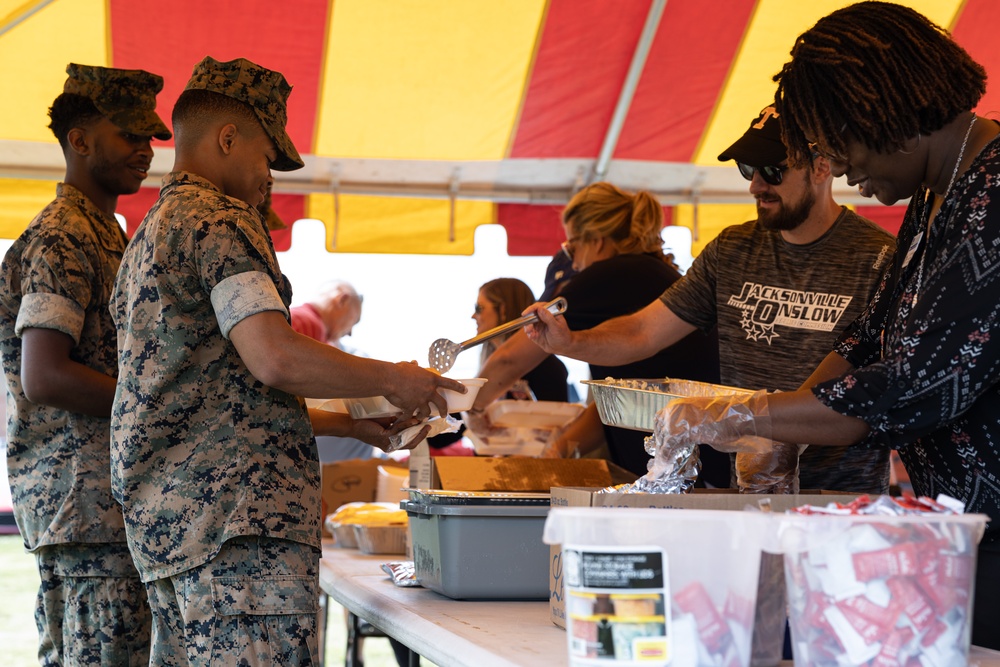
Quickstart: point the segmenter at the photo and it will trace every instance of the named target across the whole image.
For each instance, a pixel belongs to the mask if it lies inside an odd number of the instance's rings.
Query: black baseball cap
[[[774,106],[766,106],[742,136],[717,158],[721,161],[734,160],[758,168],[768,166],[776,166],[787,160],[787,150],[782,140],[779,119],[779,115]]]

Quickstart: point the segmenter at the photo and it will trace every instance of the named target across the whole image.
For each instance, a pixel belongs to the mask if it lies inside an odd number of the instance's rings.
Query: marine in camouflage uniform
[[[271,309],[287,316],[292,290],[279,268],[261,213],[248,203],[227,195],[209,180],[188,171],[167,174],[159,198],[137,232],[125,256],[111,306],[119,336],[121,376],[114,407],[112,447],[115,496],[123,503],[130,548],[149,595],[154,614],[152,664],[314,664],[318,655],[317,629],[320,486],[318,458],[309,418],[301,398],[256,381],[227,337],[232,327],[245,318]],[[196,67],[187,89],[209,90],[250,104],[282,155],[271,167],[286,170],[303,166],[285,131],[285,101],[291,89],[282,76],[241,59],[226,64],[207,58]]]
[[[110,493],[110,396],[117,371],[116,336],[107,306],[127,239],[113,214],[118,195],[137,191],[151,158],[150,136],[167,139],[172,135],[154,111],[156,94],[162,87],[162,78],[145,72],[70,64],[63,94],[52,104],[52,125],[67,158],[67,182],[57,185],[57,196],[29,225],[4,256],[0,286],[0,348],[7,385],[8,438],[7,460],[15,517],[26,548],[36,555],[41,579],[35,615],[40,637],[39,659],[42,665],[142,665],[148,662],[150,615],[145,592],[126,546],[122,512]],[[37,349],[34,336],[55,333],[69,349],[68,362],[86,367],[83,373],[100,374],[108,396],[103,417],[67,408],[67,401],[53,395],[55,406],[28,399],[37,392],[30,375],[35,364],[63,369]],[[79,394],[100,392],[75,375],[60,377],[63,391]]]
[[[123,507],[129,547],[148,592],[153,615],[152,665],[209,664],[222,655],[226,664],[316,664],[318,657],[317,634],[320,496],[319,469],[314,434],[362,437],[372,444],[389,446],[389,437],[428,415],[433,404],[443,413],[448,408],[438,389],[465,390],[462,384],[407,363],[395,364],[353,356],[295,333],[288,324],[291,289],[281,272],[259,207],[272,183],[271,170],[291,170],[304,166],[285,130],[289,86],[282,75],[241,59],[223,63],[208,57],[198,64],[174,108],[176,159],[157,200],[126,250],[110,306],[118,334],[120,372],[112,419],[112,488]],[[300,395],[323,397],[386,395],[404,414],[391,426],[321,411],[309,414]]]

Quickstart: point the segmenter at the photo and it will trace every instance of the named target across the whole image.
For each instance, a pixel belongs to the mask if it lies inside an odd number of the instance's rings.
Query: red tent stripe
[[[327,23],[328,0],[297,0],[292,12],[286,3],[257,0],[244,0],[238,3],[208,3],[197,0],[175,0],[154,16],[149,15],[149,4],[130,0],[110,0],[110,18],[113,67],[145,69],[165,77],[165,88],[158,97],[158,110],[163,118],[168,119],[174,103],[190,76],[194,65],[207,55],[223,61],[243,57],[261,65],[284,73],[293,87],[288,106],[288,132],[300,153],[312,153],[321,72]],[[212,45],[207,52],[205,44]]]
[[[667,4],[615,152],[615,158],[620,159],[688,162],[693,158],[729,72],[755,5],[755,0],[671,0]],[[769,99],[761,98],[760,107],[765,106]]]
[[[551,0],[510,156],[516,158],[541,158],[596,157],[613,113],[615,102],[625,77],[648,10],[649,0],[622,0],[611,7],[605,0]]]
[[[997,26],[1000,26],[1000,3],[995,0],[967,0],[952,30],[953,36],[986,71],[995,75],[1000,69],[1000,51],[997,47]],[[987,91],[977,108],[978,114],[991,114],[996,119],[1000,113],[1000,83],[992,75],[988,80]]]

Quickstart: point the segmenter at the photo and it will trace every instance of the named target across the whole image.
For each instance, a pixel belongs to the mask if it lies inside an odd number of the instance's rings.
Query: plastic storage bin
[[[416,577],[422,586],[455,599],[494,599],[547,600],[549,596],[548,583],[549,548],[542,542],[542,532],[549,509],[548,498],[534,494],[519,500],[515,494],[479,494],[435,496],[429,493],[411,491],[411,500],[400,504],[408,512]]]
[[[570,663],[573,667],[619,665],[706,667],[712,665],[749,666],[761,547],[765,536],[765,517],[760,513],[713,510],[581,507],[552,509],[545,526],[544,541],[562,545],[563,576],[566,582],[567,634]]]
[[[938,667],[967,666],[971,632],[971,615],[977,547],[989,518],[984,515],[944,515],[880,516],[781,515],[773,517],[778,546],[784,553],[794,657],[796,667],[844,667],[864,665],[921,665]]]

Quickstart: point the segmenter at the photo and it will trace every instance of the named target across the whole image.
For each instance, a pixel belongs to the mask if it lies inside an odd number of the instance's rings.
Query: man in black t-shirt
[[[789,167],[775,109],[767,106],[740,139],[719,156],[720,161],[734,160],[750,184],[750,192],[757,201],[757,220],[727,228],[702,251],[685,276],[643,310],[587,330],[570,331],[563,319],[539,310],[539,324],[527,327],[528,336],[547,351],[601,365],[621,365],[676,343],[692,331],[719,327],[721,383],[750,389],[795,390],[803,383],[832,348],[842,330],[862,312],[875,290],[896,243],[891,235],[836,203],[832,195],[832,177],[827,159],[817,156],[804,168]],[[807,448],[800,458],[800,488],[879,493],[888,492],[889,451],[854,447]]]

